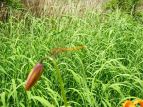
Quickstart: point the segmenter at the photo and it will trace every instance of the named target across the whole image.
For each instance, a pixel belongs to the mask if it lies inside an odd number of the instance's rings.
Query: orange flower
[[[143,100],[139,99],[135,100],[134,103],[135,105],[140,104],[140,107],[143,107]]]
[[[38,80],[40,77],[42,73],[43,68],[43,64],[39,63],[37,64],[36,64],[29,74],[25,85],[25,90],[28,91],[31,87],[35,85],[35,84]]]
[[[128,100],[123,103],[123,107],[135,107],[134,103],[132,101]]]

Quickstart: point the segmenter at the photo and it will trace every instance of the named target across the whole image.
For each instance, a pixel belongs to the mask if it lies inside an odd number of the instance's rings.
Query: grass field
[[[16,20],[12,15],[7,23],[0,23],[0,94],[0,106],[7,107],[53,107],[51,106],[57,107],[65,105],[62,97],[59,83],[57,79],[55,69],[52,63],[48,60],[44,62],[44,73],[38,82],[30,91],[26,92],[24,88],[25,81],[29,72],[39,59],[49,53],[51,49],[61,47],[72,47],[81,45],[85,45],[86,48],[78,51],[61,53],[56,59],[59,68],[61,73],[68,102],[69,105],[73,107],[120,107],[125,100],[139,98],[143,99],[143,25],[132,17],[119,11],[108,14],[100,14],[88,11],[83,17],[68,15],[52,18],[36,18],[26,14],[22,20]]]

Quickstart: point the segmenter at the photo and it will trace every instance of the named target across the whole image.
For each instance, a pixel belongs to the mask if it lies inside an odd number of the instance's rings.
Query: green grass
[[[40,107],[45,106],[54,106],[56,107],[65,105],[64,103],[59,83],[56,77],[56,72],[54,66],[50,61],[44,62],[45,67],[43,75],[35,86],[28,92],[25,91],[24,86],[25,81],[29,72],[38,60],[49,53],[50,49],[58,47],[73,47],[79,45],[85,45],[88,47],[79,51],[63,53],[56,58],[56,61],[60,70],[63,81],[67,99],[69,104],[73,107],[121,107],[121,104],[127,99],[143,98],[143,36],[143,25],[130,16],[118,11],[113,13],[107,14],[88,13],[82,17],[70,16],[65,16],[54,18],[34,18],[28,14],[22,19],[18,21],[12,16],[7,23],[0,23],[0,93],[0,106],[6,107],[32,107],[36,106]]]

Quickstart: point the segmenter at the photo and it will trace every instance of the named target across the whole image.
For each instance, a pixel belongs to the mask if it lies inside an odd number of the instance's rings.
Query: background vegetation
[[[121,10],[126,12],[132,15],[136,15],[135,14],[137,10],[137,7],[141,4],[142,0],[108,0],[110,1],[106,4],[107,8],[115,10],[118,8],[121,9]]]
[[[44,63],[45,67],[43,75],[35,86],[28,93],[24,89],[25,81],[30,70],[40,58],[48,54],[51,49],[57,47],[73,47],[79,45],[86,45],[87,49],[74,52],[70,52],[64,53],[57,57],[57,62],[61,72],[63,80],[67,99],[69,104],[73,107],[120,107],[125,100],[129,99],[133,100],[137,98],[143,99],[143,50],[143,36],[142,13],[138,16],[133,16],[119,8],[117,8],[113,11],[109,12],[104,9],[101,11],[96,11],[88,6],[82,15],[80,10],[77,14],[72,14],[76,11],[72,11],[63,12],[61,16],[57,12],[53,15],[38,17],[32,15],[31,13],[20,10],[20,17],[18,20],[15,8],[10,8],[10,13],[9,18],[6,23],[0,22],[0,85],[0,106],[7,107],[17,106],[24,107],[41,106],[52,107],[50,106],[58,107],[64,105],[58,81],[55,75],[55,69],[52,64],[48,61]],[[72,10],[80,9],[82,6],[75,5],[72,7],[79,7]]]

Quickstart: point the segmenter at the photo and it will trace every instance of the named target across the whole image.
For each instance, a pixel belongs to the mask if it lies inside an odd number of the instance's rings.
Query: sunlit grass
[[[45,106],[64,106],[64,101],[61,92],[59,82],[55,76],[56,72],[53,64],[48,61],[44,63],[45,67],[43,75],[35,86],[28,92],[25,91],[24,86],[25,81],[28,74],[31,69],[40,58],[47,55],[52,48],[65,47],[73,47],[79,45],[86,45],[86,49],[73,52],[66,52],[56,57],[56,61],[60,70],[68,103],[69,104],[74,107],[120,107],[123,102],[127,99],[143,98],[143,77],[142,73],[143,65],[143,36],[142,38],[143,30],[143,26],[131,17],[118,11],[114,13],[105,15],[92,12],[87,13],[84,17],[70,16],[66,15],[61,17],[53,18],[34,18],[28,14],[21,20],[17,21],[11,16],[8,23],[0,23],[0,71],[0,94],[1,98],[0,102],[0,106]]]

